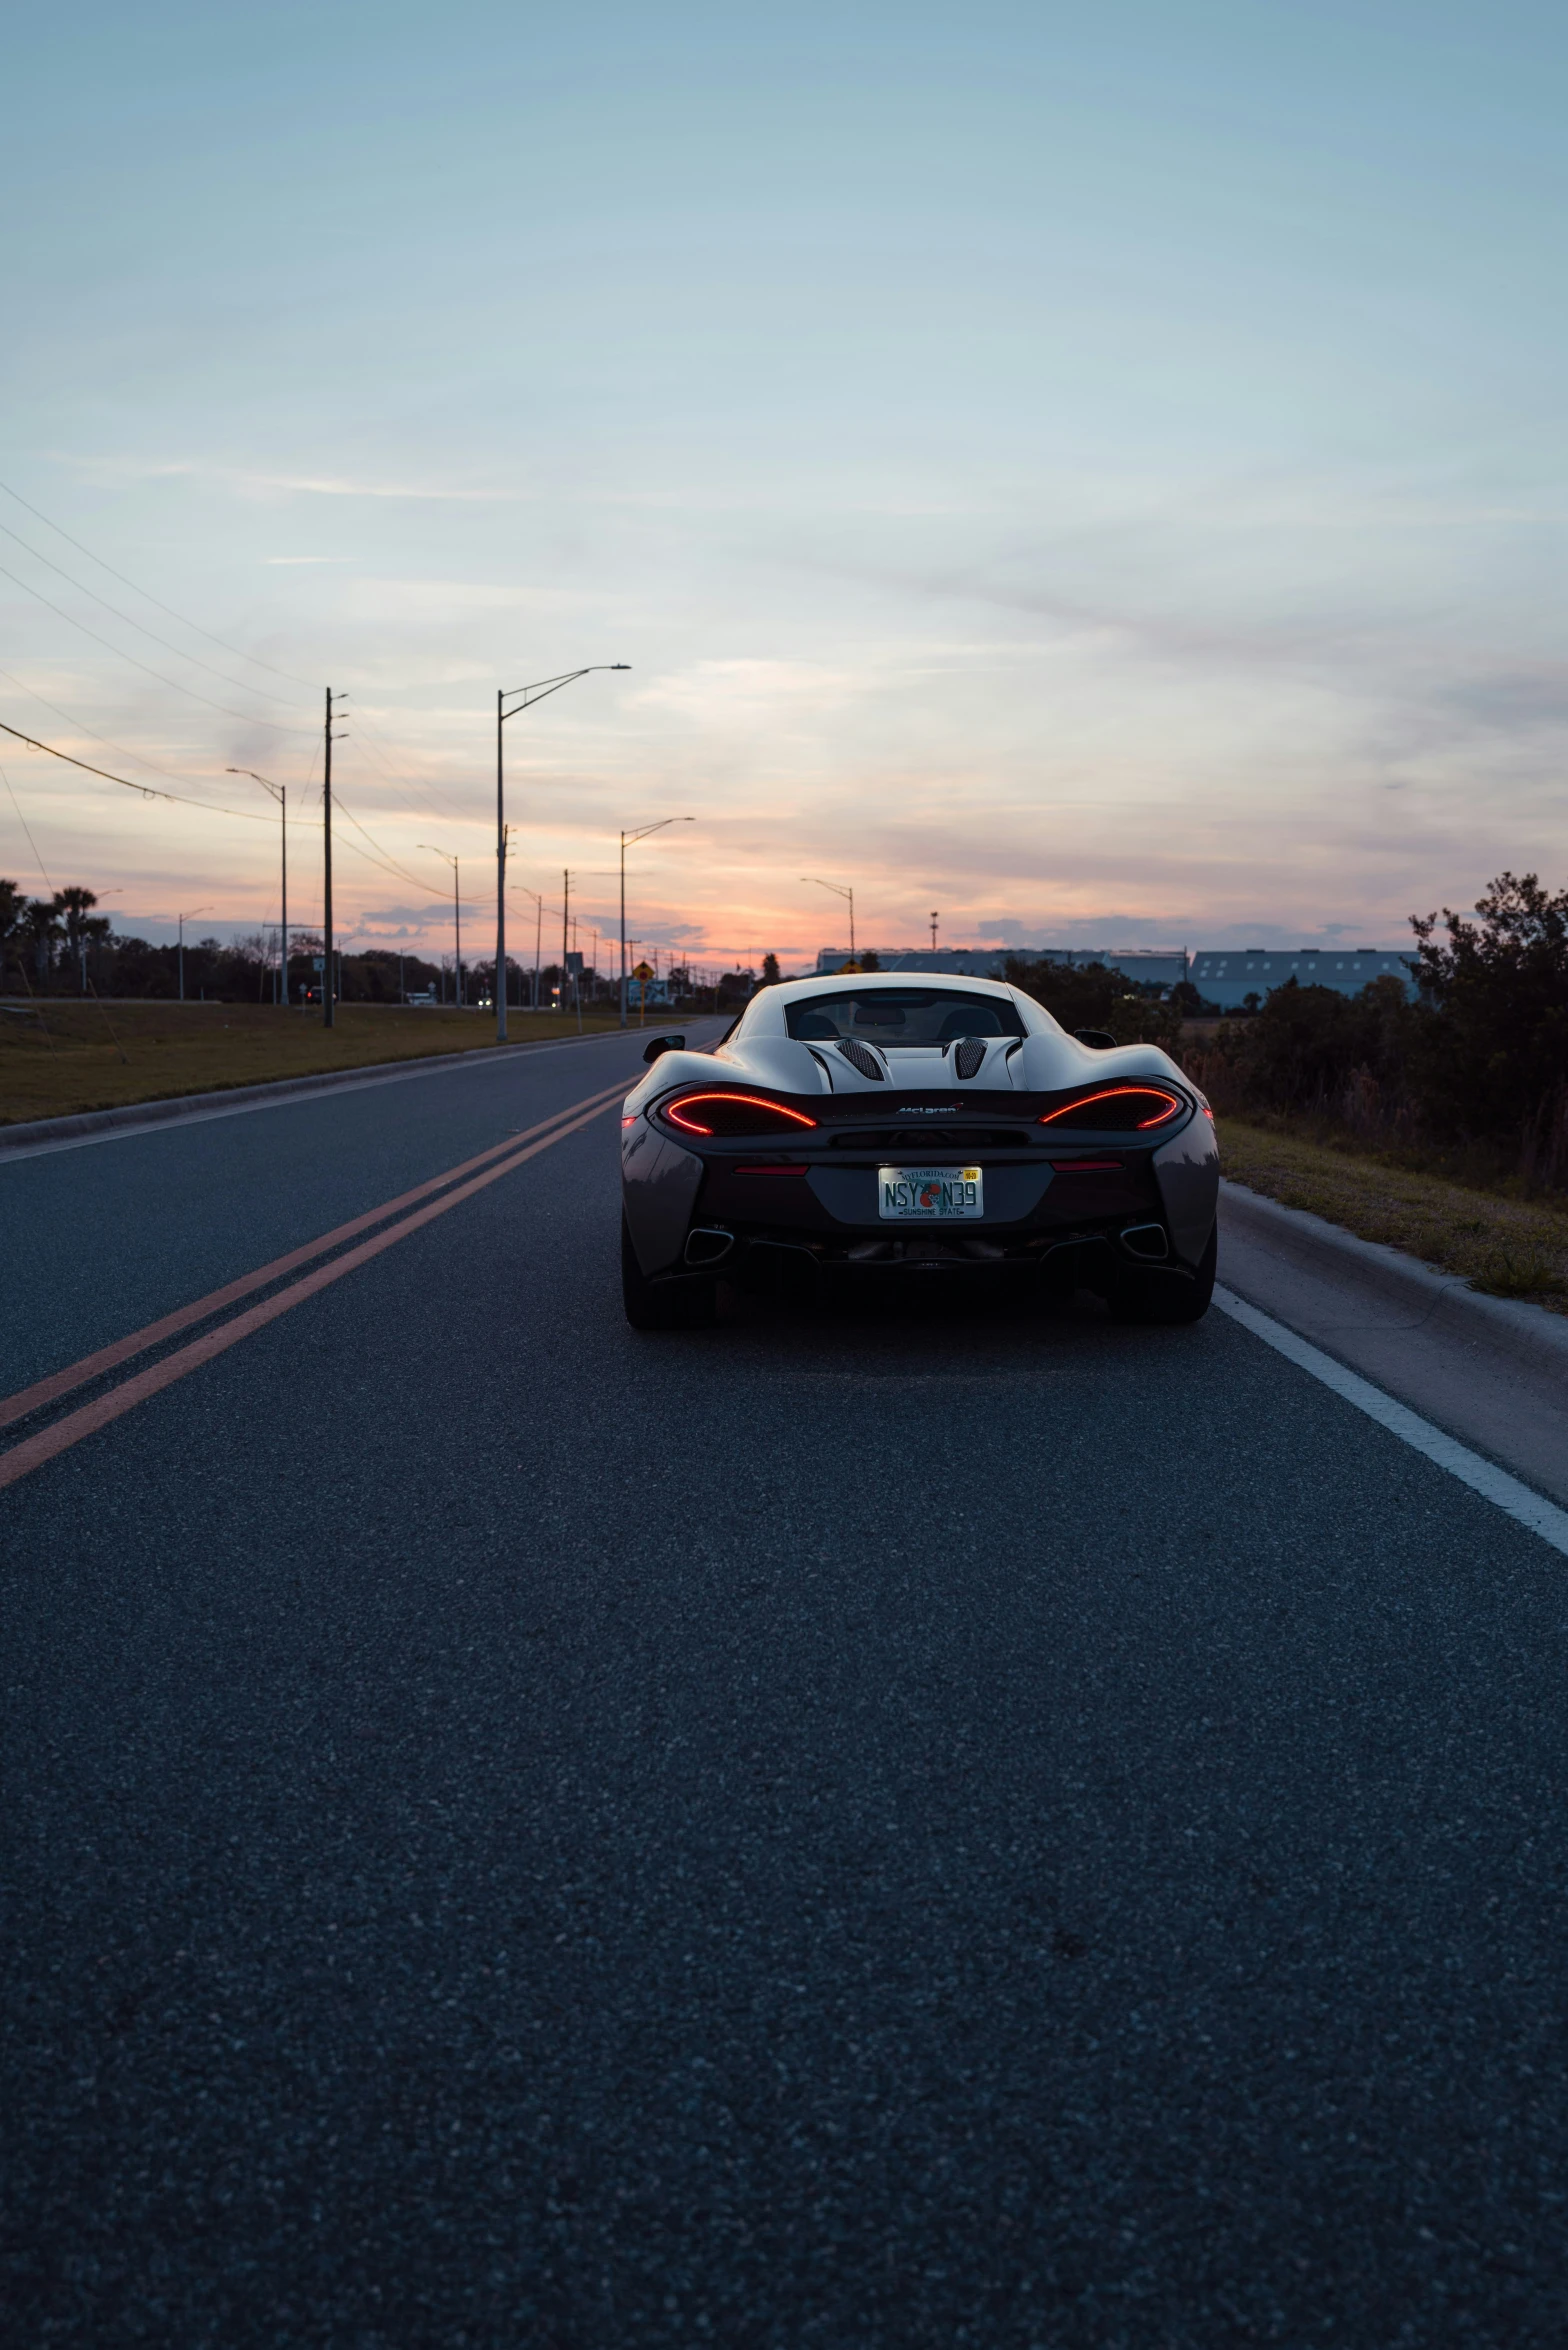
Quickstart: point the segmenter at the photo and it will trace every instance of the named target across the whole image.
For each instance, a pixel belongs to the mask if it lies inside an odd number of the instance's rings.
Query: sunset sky
[[[616,829],[689,814],[633,859],[633,933],[715,964],[777,951],[790,968],[846,932],[817,875],[854,887],[861,944],[949,942],[1398,944],[1410,911],[1462,902],[1505,865],[1568,880],[1565,396],[1568,21],[1559,7],[1406,5],[740,6],[111,8],[90,2],[17,20],[8,35],[0,720],[98,765],[244,817],[134,796],[0,738],[0,869],[32,889],[86,882],[127,929],[247,932],[277,920],[277,823],[250,767],[290,787],[292,923],[318,922],[321,692],[347,690],[337,917],[351,944],[446,945],[451,879],[428,844],[461,857],[466,929],[494,936],[494,691],[590,662],[633,665],[574,685],[509,727],[513,951],[532,959],[532,888],[555,907],[569,865],[587,924],[614,927]]]

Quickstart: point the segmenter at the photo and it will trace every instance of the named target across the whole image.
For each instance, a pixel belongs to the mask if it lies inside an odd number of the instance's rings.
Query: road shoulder
[[[1441,1273],[1386,1245],[1363,1241],[1316,1216],[1225,1181],[1220,1188],[1221,1277],[1231,1290],[1557,1501],[1568,1504],[1568,1321],[1537,1306],[1482,1296],[1455,1275]]]

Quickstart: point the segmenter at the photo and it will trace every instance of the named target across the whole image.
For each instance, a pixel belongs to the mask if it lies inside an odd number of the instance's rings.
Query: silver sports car
[[[917,982],[898,974],[846,975],[781,983],[758,994],[714,1049],[689,1052],[678,1035],[650,1042],[647,1073],[624,1102],[622,1263],[626,1316],[640,1330],[711,1321],[718,1278],[768,1288],[854,1278],[965,1275],[1031,1282],[1047,1293],[1096,1290],[1123,1320],[1192,1322],[1207,1310],[1215,1276],[1218,1160],[1211,1112],[1202,1094],[1161,1049],[1064,1029],[1034,1000],[1001,982],[953,977]]]

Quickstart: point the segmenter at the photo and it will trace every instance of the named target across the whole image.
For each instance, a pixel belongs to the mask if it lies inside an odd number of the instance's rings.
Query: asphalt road
[[[568,1138],[6,1491],[3,1509],[5,2340],[99,2345],[832,2346],[1560,2345],[1565,2336],[1565,1921],[1564,1559],[1218,1314],[1192,1330],[1117,1329],[1089,1302],[1051,1319],[922,1293],[902,1311],[742,1312],[715,1332],[636,1337],[619,1317],[614,1114]],[[0,1166],[6,1392],[609,1083],[634,1057],[614,1041]]]

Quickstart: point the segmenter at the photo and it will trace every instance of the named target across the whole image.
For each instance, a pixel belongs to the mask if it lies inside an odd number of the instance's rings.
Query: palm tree
[[[27,901],[22,918],[22,933],[33,947],[34,965],[40,985],[46,985],[52,961],[53,946],[63,933],[57,901],[39,898]]]
[[[8,968],[22,930],[23,895],[14,879],[0,878],[0,993],[3,993]]]
[[[91,916],[90,909],[98,903],[95,893],[85,888],[73,886],[57,892],[53,901],[54,911],[62,918],[67,951],[78,961],[81,980],[81,993],[86,994],[86,953],[88,944],[106,937],[111,927],[107,918]]]

